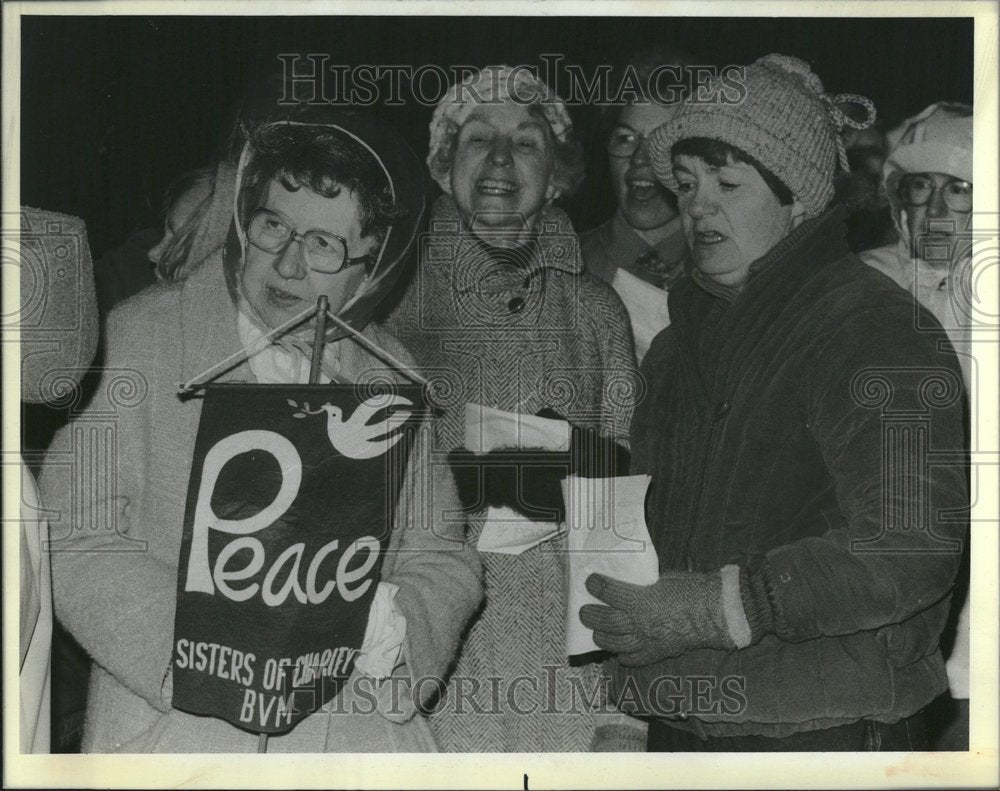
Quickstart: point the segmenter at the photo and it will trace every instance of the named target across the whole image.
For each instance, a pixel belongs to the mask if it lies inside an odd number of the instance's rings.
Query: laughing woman
[[[609,286],[583,272],[578,240],[566,214],[551,204],[570,193],[582,180],[582,154],[563,103],[526,71],[494,66],[452,87],[433,113],[428,163],[433,177],[444,193],[433,207],[431,232],[416,276],[394,317],[396,333],[447,392],[448,414],[444,421],[445,450],[464,444],[463,406],[473,404],[531,416],[549,408],[573,423],[612,437],[622,437],[631,412],[633,392],[632,348],[627,314]],[[471,519],[469,540],[480,548],[484,565],[487,602],[465,640],[453,680],[431,722],[441,749],[452,751],[587,751],[594,743],[595,719],[580,699],[581,690],[591,695],[600,675],[593,664],[569,665],[565,643],[565,538],[558,537],[513,554],[486,551],[486,542],[512,527],[531,529],[520,516],[496,508],[479,510]]]

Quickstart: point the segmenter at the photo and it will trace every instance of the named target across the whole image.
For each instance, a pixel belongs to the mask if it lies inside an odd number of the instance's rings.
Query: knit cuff
[[[752,573],[745,568],[741,567],[739,585],[743,607],[750,632],[750,644],[756,643],[766,634],[773,633],[775,629],[774,619],[768,592],[769,587],[766,580],[766,566]]]
[[[721,597],[722,601],[722,607],[729,635],[736,648],[744,648],[751,644],[751,631],[741,598],[740,587],[740,568],[735,565],[727,565],[720,570],[722,585]]]

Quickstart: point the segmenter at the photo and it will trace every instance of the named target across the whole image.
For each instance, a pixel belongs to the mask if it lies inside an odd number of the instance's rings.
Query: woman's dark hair
[[[724,167],[732,161],[750,165],[756,170],[783,206],[791,205],[795,198],[788,187],[758,161],[741,149],[716,139],[695,137],[683,139],[674,144],[671,150],[671,157],[682,155],[696,157],[715,167]]]
[[[356,141],[332,129],[326,130],[314,125],[268,124],[254,131],[249,140],[254,154],[244,173],[239,204],[241,220],[245,225],[253,211],[259,206],[267,185],[273,179],[278,179],[290,192],[305,187],[324,197],[335,197],[345,188],[358,199],[362,236],[372,236],[381,243],[389,226],[400,219],[404,213],[394,202],[387,177],[372,153]]]

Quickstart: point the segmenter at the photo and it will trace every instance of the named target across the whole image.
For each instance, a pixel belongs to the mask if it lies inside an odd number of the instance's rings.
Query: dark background
[[[590,76],[597,65],[618,63],[645,46],[669,44],[683,48],[708,65],[746,64],[772,51],[807,59],[830,91],[867,94],[890,126],[937,100],[972,101],[972,20],[959,19],[854,19],[390,17],[242,17],[22,17],[22,204],[78,215],[85,219],[95,257],[123,241],[133,230],[159,224],[163,190],[176,174],[208,163],[225,138],[245,88],[281,66],[277,53],[328,53],[331,64],[483,65],[489,63],[540,65],[539,53],[559,53]],[[588,181],[567,207],[580,231],[598,224],[614,210],[593,110],[572,109],[590,156]],[[431,108],[412,104],[382,112],[406,134],[419,154],[426,152]]]

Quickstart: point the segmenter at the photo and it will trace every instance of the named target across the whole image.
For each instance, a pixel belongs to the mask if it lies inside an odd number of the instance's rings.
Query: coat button
[[[525,305],[525,300],[520,297],[513,297],[507,304],[508,309],[511,314],[515,314],[521,311]]]
[[[731,403],[727,400],[718,404],[716,411],[716,420],[720,420],[724,418],[729,412],[731,408]]]

